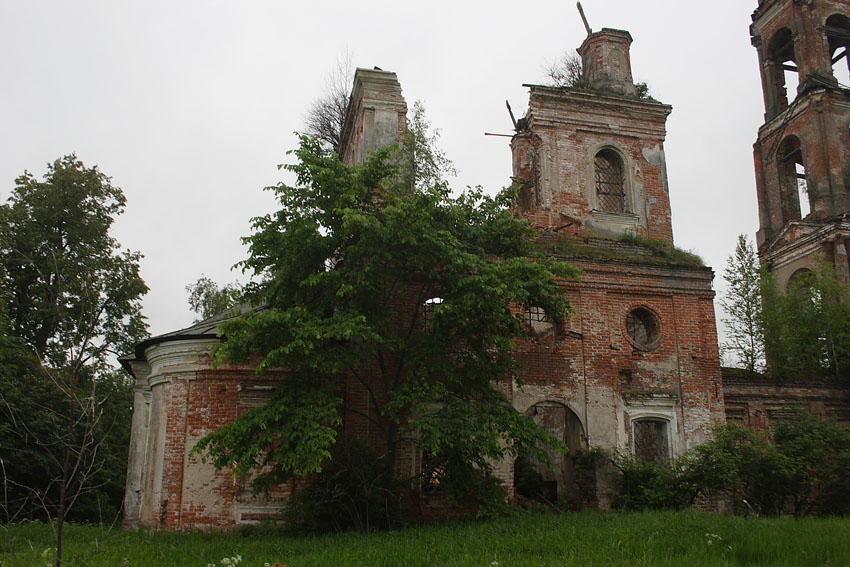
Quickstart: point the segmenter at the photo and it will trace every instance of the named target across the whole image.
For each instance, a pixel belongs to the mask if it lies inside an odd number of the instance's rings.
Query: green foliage
[[[759,432],[731,424],[715,428],[713,440],[696,447],[688,454],[688,465],[694,478],[702,489],[713,494],[728,497],[738,513],[765,515],[777,515],[791,511],[796,516],[815,514],[848,514],[850,508],[850,431],[831,421],[823,421],[805,411],[797,410],[777,422],[772,440]]]
[[[719,303],[728,316],[722,320],[726,327],[726,340],[722,345],[726,352],[733,354],[740,365],[750,373],[763,371],[765,366],[764,353],[764,341],[761,287],[762,274],[754,248],[744,234],[738,236],[735,254],[729,257],[723,276],[727,283],[727,289]]]
[[[691,451],[690,464],[701,487],[709,494],[730,498],[736,513],[764,515],[777,515],[782,513],[790,489],[789,483],[792,472],[793,462],[775,447],[766,436],[749,428],[729,424],[714,428],[714,440],[699,445]]]
[[[762,273],[761,288],[763,303],[764,334],[765,350],[769,362],[768,372],[777,379],[788,380],[823,380],[850,385],[850,288],[839,282],[831,265],[821,262],[813,269],[791,279],[784,293],[780,292],[774,280],[766,273]]]
[[[139,253],[123,250],[108,233],[114,218],[124,210],[124,195],[97,167],[87,168],[72,154],[49,164],[42,181],[27,172],[18,178],[8,202],[0,207],[0,413],[0,452],[4,468],[4,501],[0,503],[5,521],[30,517],[70,518],[94,522],[112,519],[120,507],[123,496],[133,388],[124,375],[114,371],[110,357],[118,352],[126,352],[147,333],[141,310],[141,296],[148,290],[139,275]]]
[[[400,496],[403,485],[393,476],[391,464],[364,442],[345,435],[332,447],[330,459],[318,473],[308,478],[288,500],[284,516],[287,526],[312,532],[344,531],[348,530],[367,531],[400,527],[404,520],[400,505]]]
[[[699,487],[695,485],[691,472],[684,465],[685,461],[671,462],[664,466],[630,454],[619,454],[614,457],[613,462],[618,471],[617,480],[617,495],[613,507],[625,510],[682,510],[692,505],[699,491]]]
[[[266,492],[272,487],[288,480],[293,476],[302,477],[319,472],[331,456],[330,448],[334,444],[341,421],[337,408],[342,402],[334,393],[334,382],[330,379],[323,381],[316,375],[308,382],[303,376],[289,375],[266,406],[251,409],[234,422],[215,431],[204,438],[192,449],[192,454],[204,454],[204,459],[210,458],[217,469],[232,467],[234,474],[245,476],[257,468],[263,471],[253,479],[253,493]]]
[[[791,461],[789,485],[793,509],[795,517],[813,513],[850,515],[850,430],[830,420],[820,420],[808,412],[798,411],[777,423],[774,434],[775,445],[778,451]]]
[[[237,283],[226,284],[221,286],[211,279],[203,275],[195,282],[187,285],[185,289],[189,294],[189,303],[191,311],[201,316],[195,322],[208,319],[226,311],[239,303],[242,296],[241,286]]]
[[[619,238],[619,241],[635,244],[649,249],[659,256],[665,259],[671,264],[695,267],[704,267],[705,263],[698,255],[690,251],[683,250],[676,247],[665,241],[661,240],[646,238],[634,232],[626,232],[623,236]]]
[[[429,467],[424,467],[419,479],[424,489],[428,491],[431,498],[456,503],[461,508],[457,511],[462,515],[475,514],[477,518],[494,517],[504,514],[508,507],[505,498],[505,492],[498,480],[492,475],[489,467],[483,469],[472,464],[456,452],[446,451],[439,455],[428,458]]]
[[[724,320],[727,339],[723,346],[726,351],[734,354],[741,367],[752,375],[764,371],[778,381],[829,381],[835,383],[850,384],[850,288],[838,281],[833,266],[819,260],[813,270],[800,271],[791,278],[785,290],[780,290],[776,282],[765,268],[760,267],[751,243],[741,234],[734,254],[728,260],[724,275],[729,287],[721,302],[727,316]]]
[[[636,98],[641,99],[652,99],[652,97],[649,86],[646,82],[639,82],[635,84],[635,94]]]
[[[805,411],[797,410],[778,421],[772,439],[763,433],[733,424],[720,425],[713,429],[713,439],[695,447],[676,460],[662,466],[631,455],[617,455],[609,458],[617,469],[617,496],[614,507],[627,510],[679,510],[692,505],[700,493],[712,500],[731,502],[735,514],[769,516],[792,513],[796,516],[842,514],[850,514],[850,431],[831,421],[823,421]]]
[[[125,197],[97,167],[87,168],[73,154],[50,163],[42,182],[27,171],[18,178],[7,204],[0,206],[0,275],[4,288],[9,290],[8,307],[12,334],[23,338],[45,363],[54,368],[88,365],[100,371],[110,366],[108,357],[116,353],[128,352],[147,332],[141,310],[141,297],[148,290],[139,274],[139,252],[121,251],[118,242],[108,234],[115,216],[124,211]]]
[[[489,474],[490,460],[526,452],[546,458],[538,444],[562,445],[511,406],[496,385],[516,378],[517,366],[509,354],[525,331],[518,308],[541,306],[554,321],[563,321],[569,309],[558,280],[576,275],[574,269],[530,252],[531,228],[510,214],[513,192],[508,190],[489,198],[479,187],[454,198],[440,175],[441,161],[424,141],[428,136],[414,132],[400,149],[386,148],[374,152],[362,166],[348,167],[319,142],[305,137],[295,152],[296,163],[282,167],[295,175],[295,183],[272,187],[282,207],[277,212],[254,220],[254,234],[246,239],[251,254],[242,266],[256,276],[246,289],[248,299],[267,308],[224,323],[226,339],[216,351],[216,359],[243,361],[258,353],[262,358],[257,371],[280,368],[288,370],[282,392],[298,392],[298,398],[277,397],[266,409],[255,410],[206,439],[198,448],[209,453],[215,464],[246,471],[260,462],[270,467],[257,478],[262,488],[291,475],[300,476],[320,469],[335,441],[333,409],[338,403],[332,385],[344,376],[361,386],[370,407],[362,409],[352,404],[340,405],[347,419],[363,420],[382,440],[388,462],[393,462],[400,443],[412,443],[426,453]],[[414,162],[416,176],[405,173]],[[430,298],[442,299],[425,307]]]
[[[544,70],[548,85],[553,87],[573,89],[590,92],[606,93],[606,89],[595,89],[591,87],[588,77],[583,67],[582,59],[576,53],[566,52],[553,63],[547,64]],[[653,100],[647,82],[639,82],[634,84],[635,90],[633,97],[642,100]]]
[[[527,567],[580,566],[631,567],[702,567],[735,566],[782,567],[840,566],[850,564],[850,518],[747,518],[692,512],[598,513],[587,511],[567,514],[518,513],[491,521],[444,523],[381,533],[337,533],[321,536],[252,531],[251,537],[228,533],[115,530],[107,535],[96,526],[69,525],[67,543],[67,565],[92,567],[141,566],[172,567],[200,567],[209,563],[219,564],[222,557],[242,556],[239,567],[261,567],[267,565],[310,566],[431,567],[443,564],[458,567],[518,566]],[[9,534],[19,545],[20,552],[13,560],[5,546],[0,549],[0,560],[9,565],[36,565],[44,549],[51,546],[49,526],[30,523],[11,526]]]

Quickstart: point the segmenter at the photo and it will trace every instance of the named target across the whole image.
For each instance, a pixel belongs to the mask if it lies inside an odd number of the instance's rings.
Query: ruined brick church
[[[522,366],[523,387],[506,384],[506,394],[515,408],[564,440],[571,452],[556,458],[554,470],[539,468],[554,498],[572,498],[577,504],[605,508],[611,504],[613,484],[604,467],[579,475],[574,460],[591,448],[628,450],[653,461],[674,458],[707,438],[712,424],[730,419],[761,428],[791,403],[802,402],[815,412],[850,418],[848,394],[822,386],[760,384],[722,376],[718,351],[711,269],[674,249],[664,147],[669,106],[640,95],[633,84],[629,51],[632,38],[628,32],[606,28],[588,35],[579,48],[586,88],[565,88],[531,85],[527,116],[518,121],[511,143],[514,179],[521,187],[514,211],[539,230],[537,249],[570,262],[584,272],[580,280],[561,283],[574,311],[562,329],[557,329],[532,307],[525,314],[529,335],[515,353]],[[850,280],[850,90],[836,81],[832,66],[850,61],[850,0],[760,0],[750,28],[761,66],[766,112],[754,149],[761,227],[758,234],[759,254],[783,286],[801,270],[810,269],[816,254],[835,264],[845,281]],[[208,349],[218,341],[216,317],[188,328],[148,339],[122,360],[136,382],[125,505],[126,525],[182,529],[225,528],[274,516],[293,485],[283,486],[269,498],[253,497],[248,485],[188,454],[200,438],[268,399],[280,375],[256,373],[252,366],[226,365],[213,369]],[[357,69],[339,153],[344,163],[357,164],[372,150],[396,140],[406,125],[407,106],[396,75],[389,71]],[[504,461],[494,467],[509,496],[513,496],[514,462]],[[401,454],[411,471],[421,466],[421,456],[412,450]],[[797,93],[787,92],[785,74],[799,74]],[[807,215],[801,208],[801,196],[811,202]],[[355,430],[354,418],[346,417],[343,427]],[[798,191],[800,177],[806,180],[807,192]]]

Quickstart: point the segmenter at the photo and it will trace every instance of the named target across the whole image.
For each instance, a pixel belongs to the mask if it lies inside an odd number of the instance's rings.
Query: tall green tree
[[[80,368],[85,365],[101,370],[110,365],[110,356],[127,351],[147,332],[141,309],[141,297],[148,291],[139,273],[140,253],[121,249],[119,243],[108,233],[115,217],[123,212],[126,200],[120,188],[113,186],[110,179],[96,167],[88,168],[72,154],[49,164],[46,175],[39,181],[28,171],[19,177],[7,204],[0,206],[0,262],[2,283],[10,293],[8,308],[13,334],[24,339],[47,365],[56,368]]]
[[[108,457],[126,454],[128,439],[118,432],[129,431],[128,383],[114,374],[112,356],[127,351],[147,334],[140,299],[148,291],[139,273],[140,253],[122,249],[109,231],[115,217],[123,212],[126,197],[96,166],[88,168],[72,154],[54,161],[41,181],[27,171],[19,177],[6,204],[0,206],[0,275],[11,340],[22,343],[38,363],[31,372],[6,366],[4,376],[8,378],[0,395],[9,436],[0,439],[0,453],[6,458],[30,459],[28,476],[5,479],[18,488],[29,491],[42,514],[55,521],[57,540],[57,565],[61,565],[63,521],[70,516],[73,505],[81,502],[87,490],[101,483],[123,484],[124,472],[113,468],[124,466]],[[120,507],[120,489],[106,488],[115,500]],[[8,444],[28,440],[11,452]],[[25,461],[19,468],[27,470]]]
[[[195,322],[207,319],[228,310],[238,304],[242,296],[242,287],[237,283],[226,284],[221,286],[211,279],[202,275],[198,280],[186,286],[185,290],[189,293],[189,301],[190,309],[200,317]]]
[[[785,291],[780,291],[774,279],[766,275],[762,278],[761,289],[764,305],[763,310],[765,347],[771,375],[784,380],[823,380],[850,385],[850,287],[838,281],[834,267],[826,262],[818,262],[813,270],[802,272],[790,280]]]
[[[733,355],[739,365],[751,373],[763,371],[765,366],[764,349],[764,341],[761,284],[762,274],[756,253],[750,241],[743,234],[739,236],[734,254],[728,258],[723,276],[727,283],[727,289],[721,298],[720,303],[727,316],[722,319],[726,329],[726,339],[723,345],[725,351]]]
[[[260,354],[259,372],[277,367],[288,370],[282,384],[267,407],[252,409],[234,423],[207,436],[195,449],[207,452],[217,467],[233,467],[236,473],[260,470],[253,487],[260,489],[321,470],[326,464],[343,418],[363,420],[381,439],[379,450],[385,469],[398,478],[406,474],[395,467],[397,453],[408,443],[424,453],[443,477],[464,478],[469,471],[490,472],[492,459],[527,453],[545,459],[540,443],[560,444],[510,405],[502,391],[519,378],[511,351],[528,330],[521,321],[524,307],[541,306],[553,322],[562,322],[570,309],[560,287],[563,279],[577,276],[574,268],[532,253],[528,241],[535,235],[527,223],[511,216],[512,189],[489,198],[479,187],[454,198],[446,182],[436,176],[425,186],[402,171],[408,158],[387,147],[372,154],[362,166],[348,167],[316,140],[304,137],[295,153],[296,164],[282,166],[295,175],[295,183],[272,186],[280,204],[279,211],[254,220],[255,233],[246,239],[251,253],[242,265],[257,277],[247,288],[252,303],[268,307],[223,324],[226,340],[216,352],[218,360],[244,360]],[[342,401],[344,379],[359,384],[366,406]]]

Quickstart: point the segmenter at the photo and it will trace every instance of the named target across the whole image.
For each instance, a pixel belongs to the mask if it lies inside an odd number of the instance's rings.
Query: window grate
[[[664,465],[668,459],[667,422],[656,420],[641,420],[633,423],[633,431],[635,455],[647,461],[654,462],[660,465]]]
[[[599,210],[620,213],[625,212],[625,194],[623,170],[620,159],[611,151],[603,151],[596,155],[595,160],[596,190]]]
[[[526,309],[525,314],[525,318],[527,325],[532,326],[536,322],[547,322],[548,318],[543,308],[538,306],[531,306]]]

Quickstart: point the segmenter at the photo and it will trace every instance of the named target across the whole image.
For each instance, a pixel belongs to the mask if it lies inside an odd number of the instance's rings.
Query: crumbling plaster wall
[[[214,371],[209,351],[218,339],[185,339],[155,344],[144,351],[147,364],[136,363],[136,393],[126,496],[125,524],[132,527],[194,528],[224,528],[247,521],[255,521],[278,513],[277,503],[272,507],[261,498],[253,499],[244,481],[234,478],[229,470],[218,471],[190,452],[196,443],[207,434],[232,421],[249,408],[265,399],[279,377],[274,375],[257,375],[253,366],[237,367],[227,365]]]
[[[527,130],[519,133],[512,142],[516,177],[525,182],[522,197],[528,204],[522,214],[537,228],[545,230],[565,229],[569,232],[589,231],[608,236],[616,236],[629,232],[673,243],[665,154],[663,148],[666,118],[672,107],[655,102],[601,94],[531,85]],[[599,151],[606,148],[618,152],[625,166],[626,213],[604,213],[596,201],[594,158]]]
[[[643,418],[655,418],[665,421],[669,427],[670,456],[675,457],[708,438],[711,424],[724,421],[723,394],[714,322],[713,295],[710,286],[713,275],[709,269],[657,266],[608,260],[592,261],[573,260],[583,273],[581,282],[566,282],[565,287],[573,311],[560,330],[519,343],[516,356],[522,364],[522,386],[513,388],[511,394],[514,407],[523,414],[540,402],[556,402],[569,408],[581,422],[588,448],[627,451],[633,446],[631,421]],[[661,322],[660,343],[648,352],[635,347],[626,333],[626,316],[636,306],[651,309]],[[602,508],[610,506],[614,492],[614,480],[609,471],[597,471],[597,492],[592,499]],[[513,476],[510,462],[499,473],[506,478]]]

